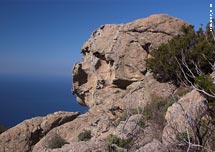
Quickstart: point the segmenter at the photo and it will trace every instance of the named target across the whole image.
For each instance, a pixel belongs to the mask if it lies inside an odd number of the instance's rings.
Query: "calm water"
[[[13,126],[25,119],[31,118],[37,116],[43,116],[53,112],[61,110],[62,111],[76,111],[85,112],[88,108],[80,106],[76,101],[75,98],[71,93],[71,78],[48,78],[44,79],[40,78],[32,78],[4,77],[0,77],[0,124],[9,126]]]

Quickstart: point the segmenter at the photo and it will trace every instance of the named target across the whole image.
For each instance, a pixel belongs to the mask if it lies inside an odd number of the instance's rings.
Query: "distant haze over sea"
[[[41,78],[19,77],[6,77],[1,76],[0,79],[0,124],[9,126],[13,126],[23,121],[23,120],[38,116],[43,116],[56,111],[78,111],[82,112],[82,113],[88,109],[87,107],[83,107],[79,105],[76,101],[75,96],[71,92],[72,83],[71,82],[71,78]]]

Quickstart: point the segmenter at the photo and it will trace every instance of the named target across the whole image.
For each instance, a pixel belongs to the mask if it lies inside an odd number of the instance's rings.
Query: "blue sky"
[[[198,27],[202,24],[205,25],[209,22],[209,8],[210,0],[0,0],[0,76],[12,76],[45,77],[71,77],[71,70],[74,63],[81,60],[80,50],[82,45],[90,36],[92,32],[102,24],[117,23],[125,23],[154,14],[162,13],[171,15],[184,20]],[[213,9],[215,13],[215,4]]]

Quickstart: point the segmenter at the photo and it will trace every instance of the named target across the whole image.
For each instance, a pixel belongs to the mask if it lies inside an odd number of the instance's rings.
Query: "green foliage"
[[[78,135],[78,140],[81,141],[86,141],[90,140],[92,136],[91,135],[91,131],[89,130],[84,130],[86,131],[82,132]]]
[[[52,139],[48,141],[48,148],[52,149],[61,148],[63,145],[68,144],[70,144],[64,140],[66,139],[64,139],[60,136],[57,134],[55,134],[54,137],[50,138]]]
[[[147,59],[146,62],[147,68],[152,71],[156,79],[162,82],[171,82],[179,86],[184,83],[188,85],[194,85],[198,88],[205,91],[206,93],[200,92],[204,94],[208,101],[208,112],[213,123],[215,126],[215,99],[211,96],[206,95],[215,93],[215,85],[213,84],[213,80],[210,75],[213,70],[212,66],[214,63],[215,55],[214,51],[215,49],[215,45],[213,37],[208,25],[205,32],[202,28],[195,32],[192,26],[182,28],[183,35],[179,35],[174,37],[166,44],[162,44],[158,49],[151,52],[152,58]],[[151,107],[145,110],[147,112],[146,116],[154,119],[156,115],[159,117],[160,115],[156,114],[160,112],[162,113],[162,109],[160,109],[159,102],[154,105],[150,105]],[[182,95],[188,91],[186,90],[181,90],[178,92],[178,96]],[[157,109],[155,113],[154,113],[149,109],[152,108]],[[156,119],[161,121],[163,117],[162,117]]]
[[[118,137],[115,135],[110,134],[106,139],[107,144],[109,152],[110,151],[112,151],[111,146],[113,144],[115,144],[119,147],[127,149],[130,149],[132,145],[132,140],[128,140],[122,139]]]
[[[168,82],[170,81],[176,84],[180,84],[181,81],[186,81],[182,68],[186,74],[187,78],[192,82],[194,81],[189,70],[187,68],[181,61],[185,62],[191,71],[195,76],[198,76],[198,71],[196,70],[197,66],[203,73],[208,74],[212,72],[210,63],[213,63],[215,56],[214,52],[215,46],[212,35],[209,31],[204,32],[201,28],[199,31],[195,32],[192,25],[187,27],[183,27],[182,30],[184,34],[176,36],[170,40],[167,44],[162,44],[158,49],[151,52],[152,57],[146,60],[147,67],[153,72],[155,77],[160,81],[164,82]]]
[[[213,84],[213,80],[211,76],[209,75],[202,74],[196,77],[195,78],[195,83],[198,87],[203,89],[207,92],[212,94],[215,93],[215,85]]]

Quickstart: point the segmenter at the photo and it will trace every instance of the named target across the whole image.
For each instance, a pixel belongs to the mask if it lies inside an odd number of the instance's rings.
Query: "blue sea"
[[[0,125],[13,126],[23,121],[23,120],[38,116],[44,116],[50,113],[57,111],[79,111],[83,113],[89,109],[81,106],[76,102],[76,98],[71,92],[72,85],[71,78],[40,78],[18,77],[0,77]]]

